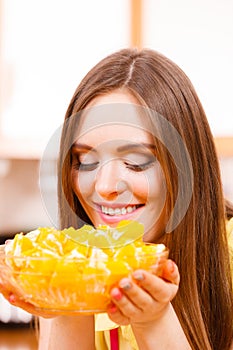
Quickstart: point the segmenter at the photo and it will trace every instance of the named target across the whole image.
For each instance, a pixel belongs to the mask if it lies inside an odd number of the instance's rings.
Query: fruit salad
[[[141,268],[148,270],[153,266],[161,267],[168,254],[166,247],[162,244],[147,244],[143,242],[143,225],[133,221],[125,221],[119,223],[117,227],[100,226],[96,228],[86,225],[79,229],[70,228],[59,230],[49,227],[39,228],[26,234],[18,233],[5,247],[5,254],[0,255],[0,281],[10,283],[22,298],[40,308],[46,309],[65,314],[70,312],[89,313],[104,312],[110,302],[110,290],[118,283],[121,278],[128,276],[136,269]]]

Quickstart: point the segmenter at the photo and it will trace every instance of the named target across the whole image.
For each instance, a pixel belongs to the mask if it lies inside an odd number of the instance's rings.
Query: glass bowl
[[[7,254],[2,250],[0,253],[0,283],[5,286],[10,291],[17,294],[21,299],[32,304],[38,309],[43,309],[55,314],[63,314],[84,313],[88,314],[105,312],[110,302],[110,290],[124,277],[130,276],[133,271],[140,268],[150,271],[158,275],[160,275],[163,264],[168,257],[168,249],[162,244],[144,244],[139,246],[130,244],[120,248],[113,253],[109,254],[109,249],[92,248],[90,255],[84,258],[77,254],[67,257],[61,257],[45,256],[41,257],[29,256],[19,256]]]

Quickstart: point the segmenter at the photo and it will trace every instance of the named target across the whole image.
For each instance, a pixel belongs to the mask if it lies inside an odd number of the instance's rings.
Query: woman
[[[101,103],[110,103],[116,101],[107,98],[109,94],[120,89],[132,96],[133,102],[148,107],[152,110],[157,112],[173,125],[184,141],[191,159],[193,175],[193,188],[192,197],[186,213],[179,225],[175,228],[172,234],[165,234],[161,239],[169,247],[171,259],[175,261],[179,268],[181,279],[178,293],[172,303],[181,325],[190,344],[193,349],[229,349],[232,338],[233,319],[232,314],[232,290],[225,227],[225,221],[228,214],[232,214],[232,209],[229,205],[224,206],[218,162],[212,136],[202,107],[191,83],[182,71],[172,62],[158,53],[148,50],[139,51],[135,50],[123,50],[104,59],[88,73],[77,89],[69,106],[66,116],[66,120],[76,113],[88,107],[99,97],[106,96],[106,100]],[[71,224],[77,224],[76,217],[62,217],[67,202],[83,221],[90,222],[90,218],[83,209],[85,197],[80,206],[79,195],[73,188],[66,175],[71,166],[69,153],[64,155],[69,147],[63,147],[67,139],[69,143],[73,136],[66,137],[69,130],[64,129],[61,154],[63,174],[63,189],[65,189],[66,201],[60,191],[61,214],[61,225],[65,227]],[[166,148],[157,140],[157,157],[161,165],[166,181],[167,192],[166,197],[166,213],[163,213],[163,219],[168,217],[174,207],[177,193],[177,171]],[[155,233],[150,237],[150,241],[157,241]],[[75,117],[74,123],[78,122]]]
[[[169,248],[170,256],[161,278],[141,270],[135,272],[134,280],[124,279],[111,291],[112,305],[108,312],[110,319],[115,323],[122,326],[119,330],[122,349],[160,349],[230,350],[233,338],[233,306],[232,283],[226,229],[226,219],[232,215],[232,208],[223,198],[218,161],[213,140],[204,111],[191,83],[184,73],[169,59],[154,51],[125,49],[115,53],[104,59],[88,73],[76,90],[67,111],[61,141],[61,149],[59,163],[59,198],[61,227],[79,226],[84,222],[95,224],[104,223],[115,225],[121,217],[141,220],[145,226],[145,241],[162,242]],[[40,348],[85,349],[94,349],[94,320],[92,316],[62,316],[48,320],[41,318],[41,333]],[[96,349],[105,349],[109,341],[101,331],[96,337]],[[31,306],[19,305],[35,313]]]

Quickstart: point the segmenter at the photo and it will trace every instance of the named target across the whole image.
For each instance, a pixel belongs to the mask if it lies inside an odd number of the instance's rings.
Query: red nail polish
[[[119,289],[113,289],[112,293],[112,297],[117,301],[121,300],[121,299],[123,295]]]
[[[114,305],[113,305],[108,309],[110,313],[115,313],[117,311],[117,307]]]
[[[15,295],[11,294],[10,294],[8,299],[10,303],[14,303],[13,304],[16,302],[16,298]]]

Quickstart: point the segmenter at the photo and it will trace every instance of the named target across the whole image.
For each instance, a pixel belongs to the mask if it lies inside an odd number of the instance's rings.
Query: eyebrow
[[[117,149],[117,151],[122,152],[130,150],[142,150],[146,148],[151,150],[155,150],[156,148],[154,144],[144,143],[131,143],[121,146],[120,145]]]
[[[142,150],[145,148],[155,151],[156,150],[156,146],[154,144],[146,143],[128,143],[128,144],[120,146],[117,149],[118,152],[123,152],[131,150]],[[96,151],[94,148],[89,145],[81,143],[76,143],[76,142],[72,145],[72,149],[85,150],[91,150],[95,152]]]
[[[90,146],[86,144],[77,143],[75,142],[72,146],[71,148],[74,149],[72,148],[76,148],[80,150],[94,150],[93,147]]]

